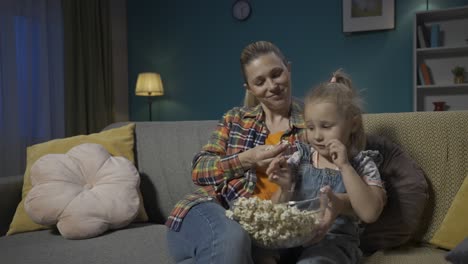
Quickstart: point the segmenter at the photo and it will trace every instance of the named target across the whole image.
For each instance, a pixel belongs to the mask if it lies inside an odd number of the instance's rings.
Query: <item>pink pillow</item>
[[[32,188],[25,200],[25,210],[34,222],[43,225],[56,225],[60,233],[68,239],[83,239],[97,236],[110,229],[117,229],[126,226],[136,217],[140,203],[138,192],[140,178],[137,170],[130,160],[123,157],[112,157],[104,147],[98,144],[85,143],[74,147],[65,154],[48,154],[42,157],[34,163],[31,169],[31,176]]]

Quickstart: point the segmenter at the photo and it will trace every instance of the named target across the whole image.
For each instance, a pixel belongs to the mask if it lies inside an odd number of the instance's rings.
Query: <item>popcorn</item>
[[[231,209],[226,211],[226,216],[238,222],[250,235],[254,242],[263,247],[270,248],[285,248],[298,246],[303,244],[313,237],[315,228],[319,222],[319,211],[314,211],[300,210],[295,207],[290,207],[286,204],[274,204],[269,200],[262,200],[256,197],[250,198],[241,197],[235,201]]]

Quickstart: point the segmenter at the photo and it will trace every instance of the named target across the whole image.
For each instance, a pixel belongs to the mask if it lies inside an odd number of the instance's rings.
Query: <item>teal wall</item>
[[[238,22],[231,15],[231,6],[234,0],[128,0],[129,103],[130,119],[135,121],[148,120],[148,107],[145,98],[133,96],[138,72],[153,71],[161,74],[165,90],[165,96],[155,98],[153,106],[153,120],[190,120],[219,119],[224,112],[234,106],[241,104],[244,93],[239,63],[240,52],[245,45],[255,40],[269,40],[277,44],[292,63],[293,96],[302,97],[311,86],[327,79],[331,72],[340,67],[351,74],[357,87],[364,90],[363,94],[366,101],[366,111],[371,113],[412,111],[412,27],[414,12],[426,10],[426,0],[395,0],[395,29],[346,35],[342,33],[342,1],[316,1],[250,0],[254,11],[248,21]],[[468,5],[468,0],[429,0],[429,10]]]

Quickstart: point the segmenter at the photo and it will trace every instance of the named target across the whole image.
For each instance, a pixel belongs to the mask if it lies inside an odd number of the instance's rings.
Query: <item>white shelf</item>
[[[447,84],[429,85],[418,85],[417,87],[418,91],[419,89],[423,90],[428,89],[454,89],[452,90],[461,89],[468,89],[468,83],[465,83],[461,84]]]
[[[423,21],[428,22],[437,22],[457,19],[461,19],[466,18],[468,10],[468,9],[467,5],[463,7],[449,8],[447,9],[431,11],[425,11],[417,12],[416,14],[417,18]]]
[[[444,47],[424,48],[420,48],[416,49],[416,52],[420,55],[430,55],[449,54],[464,54],[468,53],[468,45],[464,46]]]
[[[432,102],[441,101],[446,102],[446,110],[468,110],[468,73],[465,73],[465,83],[459,84],[453,84],[454,77],[451,71],[455,66],[462,66],[468,72],[468,6],[455,8],[418,12],[415,15],[413,23],[413,81],[414,111],[432,111],[434,107]],[[432,47],[420,48],[418,44],[418,27],[422,28],[426,39],[426,46],[430,40],[430,29],[433,24],[438,24],[439,32],[439,47]],[[424,63],[428,69],[432,85],[421,85],[419,78],[419,68]]]

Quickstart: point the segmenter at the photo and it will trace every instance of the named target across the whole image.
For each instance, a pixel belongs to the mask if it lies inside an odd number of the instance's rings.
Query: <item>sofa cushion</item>
[[[108,230],[121,228],[129,224],[136,216],[140,203],[138,194],[139,180],[139,174],[132,162],[123,157],[113,157],[99,144],[86,143],[74,147],[65,154],[49,154],[42,157],[34,163],[31,169],[31,176],[32,188],[25,198],[25,210],[34,222],[43,225],[56,225],[60,233],[65,237],[71,239],[83,239],[97,236]]]
[[[369,135],[367,142],[367,149],[378,150],[383,156],[383,162],[379,168],[385,187],[387,194],[387,203],[379,219],[374,223],[365,225],[361,238],[361,249],[366,252],[373,252],[377,250],[395,247],[403,244],[409,241],[417,229],[425,206],[428,199],[428,188],[424,173],[414,160],[397,145],[384,137]]]
[[[17,234],[13,236],[5,237],[0,237],[0,241],[1,263],[8,264],[18,263],[25,264],[40,264],[63,263],[69,264],[98,263],[124,264],[137,263],[169,264],[174,263],[170,258],[166,243],[166,235],[167,229],[164,225],[146,224],[131,224],[129,227],[111,232],[105,234],[91,239],[81,240],[70,240],[66,239],[52,230],[46,230]]]
[[[22,199],[17,208],[9,229],[6,235],[11,235],[17,233],[38,230],[47,228],[48,227],[34,223],[26,213],[24,209],[24,199],[32,187],[30,177],[31,166],[41,157],[47,154],[61,154],[65,153],[75,146],[84,143],[95,143],[103,145],[109,153],[116,156],[122,156],[133,162],[134,160],[134,134],[135,124],[126,124],[125,126],[89,135],[81,135],[67,138],[52,140],[47,142],[34,145],[27,148],[27,163],[26,170],[24,177],[22,192]],[[136,221],[147,221],[148,218],[142,202]]]
[[[407,248],[403,247],[396,249],[379,251],[368,257],[364,257],[361,263],[364,264],[394,264],[398,263],[405,264],[421,263],[428,264],[439,264],[446,263],[444,258],[446,251],[438,249],[427,247],[411,247]]]
[[[441,225],[434,235],[430,242],[434,245],[447,249],[453,249],[468,236],[468,205],[468,177],[466,177],[462,185],[458,191]]]
[[[219,121],[211,120],[204,120],[202,121],[172,121],[150,122],[137,122],[135,130],[136,150],[136,154],[137,166],[139,170],[141,179],[141,188],[148,215],[151,221],[158,223],[163,224],[172,210],[175,204],[187,194],[194,190],[198,187],[193,183],[191,175],[191,162],[196,153],[200,151],[203,145],[207,143],[210,136],[216,127]],[[123,125],[122,123],[115,123],[107,128],[117,127]]]
[[[442,111],[440,112],[420,112],[398,113],[366,114],[364,118],[365,130],[370,134],[385,136],[398,145],[423,168],[429,186],[429,199],[421,220],[413,237],[416,242],[428,243],[440,226],[459,188],[468,172],[468,119],[467,111]]]

